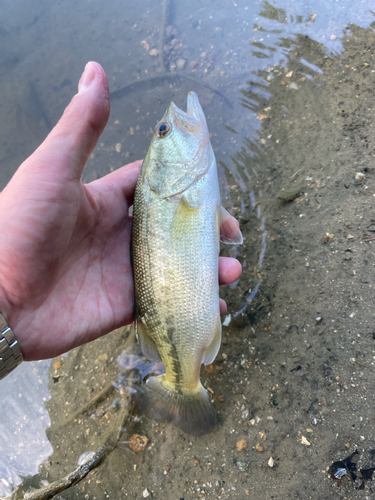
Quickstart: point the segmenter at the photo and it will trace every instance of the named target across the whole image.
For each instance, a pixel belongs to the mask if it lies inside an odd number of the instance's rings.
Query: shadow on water
[[[212,396],[219,423],[213,434],[195,439],[168,426],[146,420],[129,401],[133,379],[162,369],[145,361],[137,350],[131,328],[127,327],[51,361],[47,389],[46,363],[26,365],[36,375],[24,382],[34,397],[16,407],[15,394],[23,394],[21,369],[7,386],[3,414],[11,418],[19,442],[10,437],[0,447],[0,497],[5,496],[25,478],[16,495],[54,481],[73,471],[81,454],[97,450],[127,401],[127,415],[119,442],[97,470],[73,488],[60,494],[59,498],[247,498],[326,498],[339,488],[323,472],[334,460],[342,461],[357,445],[373,438],[372,405],[366,402],[366,387],[371,388],[372,317],[370,287],[373,272],[365,266],[371,259],[371,221],[366,219],[367,239],[363,240],[357,218],[367,211],[375,190],[369,156],[374,146],[370,132],[373,97],[371,71],[375,40],[364,2],[356,8],[343,2],[332,17],[332,6],[295,2],[292,11],[288,2],[218,2],[215,10],[193,0],[187,17],[185,4],[171,1],[145,7],[133,5],[126,19],[121,2],[112,1],[103,14],[100,0],[87,7],[53,7],[42,1],[39,15],[22,2],[9,15],[9,23],[0,22],[0,43],[5,43],[0,62],[0,75],[13,74],[4,84],[4,94],[12,96],[2,110],[13,119],[1,129],[3,186],[18,163],[32,151],[58,119],[86,60],[103,57],[112,90],[112,110],[109,124],[89,160],[83,179],[88,182],[144,155],[154,127],[172,99],[183,109],[188,90],[197,92],[206,115],[217,160],[224,206],[239,219],[245,242],[242,247],[223,249],[223,254],[238,257],[244,266],[240,281],[221,291],[229,306],[224,322],[222,348],[214,363],[202,370],[202,381]],[[32,65],[52,57],[68,62],[65,72],[53,62],[46,68],[46,77],[33,71]],[[129,444],[133,436],[147,436],[147,446],[133,449]],[[17,50],[10,47],[22,28],[27,34]],[[366,183],[355,182],[353,174],[366,168]],[[27,51],[31,39],[38,50],[32,59]],[[89,32],[79,31],[86,17],[92,23]],[[361,315],[361,326],[353,322],[353,311]],[[367,28],[348,25],[348,18]],[[16,451],[27,445],[30,455]],[[10,90],[20,80],[18,94]],[[77,56],[72,62],[72,44]],[[69,33],[74,43],[65,41]]]

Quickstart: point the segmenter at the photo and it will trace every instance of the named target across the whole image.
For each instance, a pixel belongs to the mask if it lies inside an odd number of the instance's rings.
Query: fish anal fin
[[[145,326],[140,318],[137,318],[135,323],[136,331],[138,338],[141,350],[144,356],[151,361],[156,362],[161,362],[161,358],[156,346],[152,339],[151,339],[147,333]]]
[[[238,224],[237,220],[230,215],[224,207],[221,207],[220,216],[220,239],[221,243],[237,245],[243,243],[243,237]]]
[[[153,376],[148,378],[146,383],[138,387],[135,396],[135,400],[137,405],[146,417],[161,422],[168,422],[188,434],[199,436],[212,432],[216,423],[216,417],[214,409],[207,392],[200,383],[197,391],[192,392],[172,391],[169,386],[165,383],[166,379],[165,374],[157,377]]]
[[[210,345],[206,348],[202,362],[204,365],[208,365],[212,363],[216,357],[220,349],[221,341],[221,335],[222,327],[220,317],[218,314],[218,318],[217,322],[214,336],[212,341]]]

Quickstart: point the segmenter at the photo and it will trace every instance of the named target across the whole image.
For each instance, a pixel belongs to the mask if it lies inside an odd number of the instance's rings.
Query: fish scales
[[[213,361],[220,347],[221,328],[218,289],[218,261],[220,232],[219,227],[222,212],[215,157],[210,142],[205,118],[195,93],[189,93],[187,114],[180,110],[172,103],[156,129],[140,173],[135,195],[133,217],[133,258],[137,315],[136,328],[142,350],[147,357],[155,361],[162,360],[166,369],[165,374],[158,377],[149,377],[146,383],[138,388],[136,400],[142,411],[151,418],[172,423],[184,431],[193,434],[200,435],[211,431],[215,425],[215,413],[208,394],[201,384],[199,375],[202,362],[207,364]]]

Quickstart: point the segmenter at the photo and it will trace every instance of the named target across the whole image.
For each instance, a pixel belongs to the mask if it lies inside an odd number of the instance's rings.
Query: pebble
[[[101,361],[107,361],[108,359],[108,355],[109,354],[105,353],[100,355],[95,359],[94,363],[96,364]]]
[[[223,326],[228,326],[230,324],[231,320],[231,314],[230,314],[226,316],[223,322]]]
[[[361,172],[356,172],[355,176],[355,180],[360,181],[364,180],[365,178],[365,174]]]
[[[133,435],[132,435],[129,441],[129,446],[133,451],[138,452],[142,451],[146,448],[148,441],[148,437],[136,434],[135,434]]]
[[[274,461],[273,457],[270,457],[269,462],[268,460],[268,465],[269,467],[273,467],[274,465]]]
[[[121,152],[121,147],[122,147],[121,143],[116,143],[115,148],[116,152],[119,153]]]
[[[146,498],[150,496],[150,493],[148,489],[146,488],[142,493],[143,497]]]
[[[149,45],[144,39],[142,42],[141,40],[141,44],[143,48],[147,51],[149,51]]]
[[[301,443],[307,446],[309,446],[312,444],[305,438],[307,437],[302,436],[301,441]]]
[[[243,472],[249,470],[249,465],[248,461],[244,460],[237,460],[236,465],[237,469]]]
[[[183,70],[186,64],[186,60],[184,59],[178,59],[176,62],[177,68],[181,70]]]
[[[245,439],[241,439],[243,440],[238,441],[236,445],[236,447],[238,451],[242,451],[242,450],[246,449],[247,445],[247,441]]]

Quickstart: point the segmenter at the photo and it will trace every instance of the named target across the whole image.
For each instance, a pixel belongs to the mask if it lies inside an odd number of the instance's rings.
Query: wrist
[[[12,371],[23,361],[23,357],[20,348],[19,344],[14,335],[11,329],[7,323],[3,315],[0,312],[0,380],[10,373]]]

